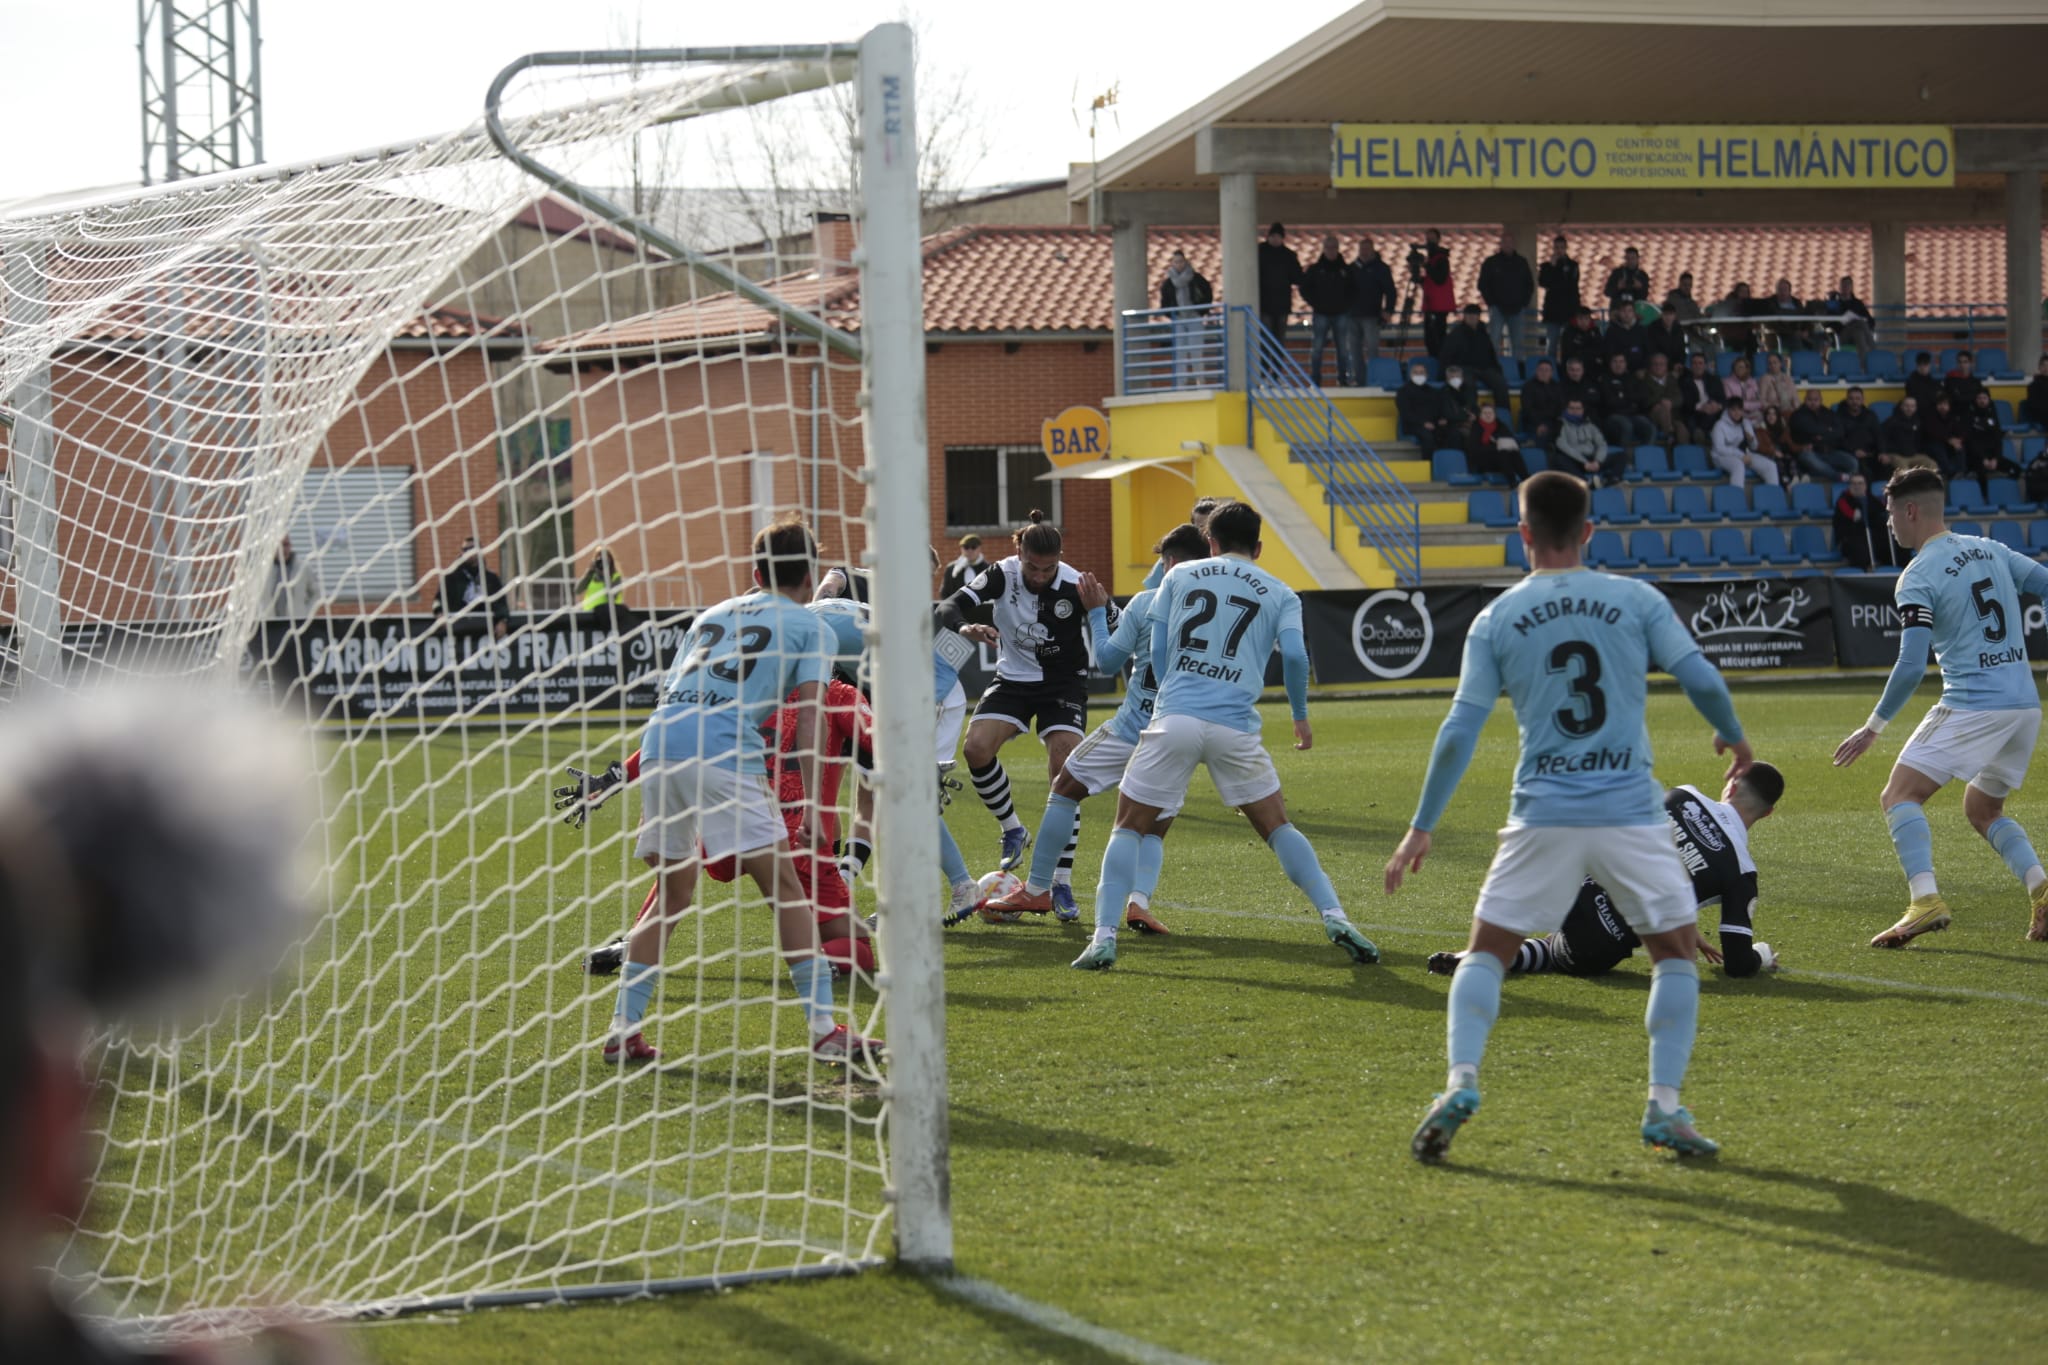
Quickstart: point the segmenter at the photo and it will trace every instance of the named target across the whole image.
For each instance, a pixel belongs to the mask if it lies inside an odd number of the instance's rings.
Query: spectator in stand
[[[1889,532],[1887,511],[1882,498],[1871,494],[1869,481],[1860,473],[1852,476],[1835,501],[1833,518],[1835,539],[1838,551],[1852,568],[1865,571],[1898,563],[1896,548]]]
[[[1946,390],[1937,390],[1931,408],[1922,411],[1922,449],[1942,466],[1944,475],[1952,480],[1965,472],[1969,464],[1966,447],[1967,421],[1956,411]]]
[[[1350,306],[1350,271],[1343,259],[1337,237],[1333,234],[1323,237],[1320,255],[1305,271],[1298,289],[1312,311],[1312,332],[1309,369],[1312,382],[1321,388],[1323,359],[1327,349],[1333,346],[1337,354],[1336,378],[1339,387],[1361,382],[1349,373],[1348,358],[1341,337]]]
[[[1522,387],[1520,409],[1520,429],[1538,445],[1547,448],[1553,443],[1562,420],[1565,400],[1562,386],[1556,376],[1553,364],[1547,357],[1538,360],[1533,373]]]
[[[1960,415],[1967,415],[1974,409],[1977,397],[1986,392],[1982,380],[1975,374],[1973,353],[1968,349],[1958,351],[1956,366],[1945,376],[1943,384],[1951,399],[1954,411]]]
[[[1605,344],[1602,335],[1594,330],[1593,317],[1590,308],[1582,306],[1576,310],[1558,342],[1558,359],[1568,368],[1572,360],[1581,361],[1588,376],[1605,369]]]
[[[1806,305],[1792,293],[1789,279],[1781,277],[1776,283],[1774,293],[1758,310],[1758,315],[1781,319],[1804,316]],[[1813,349],[1810,325],[1780,321],[1771,324],[1787,346],[1795,346],[1800,349]]]
[[[1469,304],[1464,307],[1461,324],[1451,329],[1441,345],[1440,358],[1448,376],[1450,367],[1457,366],[1473,381],[1475,392],[1478,384],[1483,383],[1497,402],[1505,409],[1509,400],[1509,388],[1488,332],[1482,324],[1482,313],[1478,304]]]
[[[1445,432],[1454,415],[1443,391],[1428,384],[1428,371],[1420,362],[1409,365],[1408,380],[1396,396],[1397,421],[1402,434],[1417,443],[1425,456],[1457,441],[1445,439]]]
[[[1684,374],[1687,362],[1687,340],[1683,329],[1679,326],[1677,310],[1667,302],[1659,311],[1658,319],[1645,327],[1646,353],[1664,355],[1670,373],[1677,375]]]
[[[1478,408],[1477,385],[1469,383],[1470,377],[1458,363],[1447,363],[1443,366],[1444,384],[1443,391],[1446,401],[1446,410],[1449,420],[1456,425],[1456,441],[1462,446],[1467,428],[1476,417]]]
[[[1663,307],[1673,313],[1680,323],[1695,321],[1702,316],[1702,311],[1693,295],[1693,273],[1685,270],[1679,277],[1678,285],[1667,293],[1663,301]]]
[[[1756,314],[1756,305],[1752,297],[1751,288],[1746,282],[1738,282],[1723,299],[1717,301],[1707,309],[1707,316],[1716,320],[1715,330],[1720,349],[1736,351],[1752,357],[1756,350],[1756,328],[1745,320]]]
[[[1687,370],[1680,380],[1681,395],[1680,418],[1688,440],[1698,444],[1705,444],[1713,427],[1718,421],[1728,400],[1727,392],[1719,376],[1713,372],[1704,352],[1694,352],[1689,358]]]
[[[1766,405],[1755,425],[1755,435],[1759,452],[1774,460],[1779,467],[1781,484],[1791,484],[1802,477],[1802,472],[1792,451],[1793,443],[1784,414],[1778,407]]]
[[[1654,442],[1658,432],[1643,406],[1635,376],[1628,371],[1626,353],[1617,351],[1609,356],[1607,369],[1598,377],[1597,390],[1604,433],[1613,445],[1624,448]]]
[[[1834,408],[1839,423],[1839,447],[1855,455],[1867,474],[1872,471],[1882,444],[1879,424],[1874,411],[1865,404],[1863,388],[1851,385],[1843,401]]]
[[[2030,380],[2026,395],[2021,404],[2020,415],[2023,422],[2048,429],[2048,354],[2044,354],[2038,363],[2036,375]]]
[[[1839,281],[1837,288],[1827,295],[1823,303],[1823,315],[1838,319],[1836,333],[1840,342],[1856,349],[1859,365],[1867,365],[1869,353],[1874,345],[1874,319],[1869,307],[1854,294],[1853,277],[1844,275]]]
[[[1535,298],[1535,280],[1528,262],[1517,250],[1514,233],[1504,230],[1500,237],[1498,250],[1483,261],[1478,279],[1478,292],[1487,309],[1489,334],[1497,357],[1512,353],[1519,361],[1531,352],[1526,314]]]
[[[960,555],[944,571],[941,582],[940,600],[948,599],[987,568],[987,562],[983,554],[981,537],[970,533],[958,541]]]
[[[1840,481],[1857,472],[1860,467],[1854,456],[1840,448],[1840,423],[1837,414],[1825,406],[1821,392],[1815,388],[1808,390],[1803,404],[1791,413],[1788,424],[1793,453],[1803,472],[1814,478],[1825,481]]]
[[[1748,357],[1739,355],[1732,362],[1729,376],[1722,383],[1725,396],[1730,400],[1739,397],[1743,400],[1746,410],[1753,414],[1760,413],[1762,409],[1760,386],[1753,373],[1753,367]]]
[[[1575,398],[1582,402],[1585,414],[1598,425],[1604,417],[1599,390],[1599,371],[1595,371],[1575,357],[1564,363],[1564,376],[1560,383],[1561,397],[1567,406]]]
[[[1637,320],[1632,304],[1623,303],[1615,305],[1611,312],[1609,324],[1602,335],[1603,361],[1616,355],[1624,356],[1628,373],[1634,374],[1646,368],[1650,346],[1647,330]]]
[[[2008,456],[2005,434],[1991,394],[1980,386],[1966,419],[1965,447],[1970,474],[1978,480],[1980,488],[1988,496],[1990,479],[1998,477],[2021,477],[2021,467]]]
[[[1881,486],[1894,473],[1909,467],[1925,467],[1944,472],[1939,461],[1930,455],[1916,400],[1909,395],[1899,400],[1891,415],[1881,423],[1877,461],[1872,474],[1872,482]]]
[[[1686,439],[1680,416],[1684,400],[1684,394],[1677,376],[1672,370],[1664,354],[1653,350],[1649,355],[1648,367],[1636,377],[1637,401],[1667,446]]]
[[[318,574],[295,550],[289,537],[283,537],[270,564],[269,615],[271,619],[298,622],[306,620],[312,615],[319,596]]]
[[[458,561],[445,575],[435,602],[436,612],[455,635],[480,635],[488,632],[493,638],[502,640],[510,630],[509,608],[502,579],[485,564],[474,536],[464,538],[460,547]]]
[[[1923,418],[1933,412],[1937,396],[1946,391],[1940,377],[1933,374],[1934,355],[1923,350],[1914,355],[1914,369],[1906,375],[1903,382],[1906,396],[1915,398]]]
[[[1448,328],[1450,315],[1457,310],[1456,290],[1449,251],[1442,245],[1440,230],[1432,227],[1426,231],[1423,270],[1420,286],[1424,319],[1425,349],[1430,356],[1438,357]]]
[[[1205,308],[1213,302],[1213,290],[1208,280],[1192,268],[1183,251],[1176,249],[1171,253],[1167,270],[1160,286],[1159,307],[1171,312],[1170,330],[1175,384],[1185,386],[1197,383],[1205,338],[1205,322],[1202,313],[1183,310]]]
[[[1568,400],[1563,423],[1549,459],[1550,467],[1577,475],[1597,489],[1606,481],[1620,481],[1627,467],[1628,455],[1625,448],[1610,449],[1599,424],[1589,415],[1583,402],[1575,397]]]
[[[1628,304],[1633,312],[1633,304],[1650,298],[1650,280],[1641,267],[1639,252],[1635,247],[1625,248],[1623,264],[1611,270],[1604,285],[1604,294],[1612,305]]]
[[[1284,346],[1287,337],[1288,321],[1293,309],[1293,295],[1304,274],[1299,258],[1287,245],[1285,227],[1279,222],[1273,222],[1259,248],[1259,309],[1261,318],[1268,331]]]
[[[1543,291],[1541,318],[1546,334],[1546,352],[1564,360],[1559,350],[1560,338],[1581,310],[1580,271],[1578,262],[1568,254],[1566,237],[1561,234],[1552,238],[1552,256],[1542,264],[1538,274],[1538,282]]]
[[[1382,327],[1398,307],[1398,295],[1390,265],[1379,256],[1372,237],[1360,238],[1350,270],[1350,307],[1343,336],[1351,349],[1352,369],[1358,383],[1365,384],[1370,361],[1379,356]]]
[[[1800,401],[1796,385],[1787,371],[1785,358],[1775,351],[1765,356],[1766,372],[1758,382],[1759,398],[1767,406],[1776,406],[1788,416]]]
[[[1507,422],[1499,417],[1499,410],[1492,401],[1482,401],[1466,433],[1465,445],[1468,468],[1473,473],[1506,475],[1511,485],[1518,485],[1529,476],[1519,445]]]
[[[1759,450],[1757,426],[1746,417],[1740,400],[1730,399],[1725,409],[1710,428],[1709,453],[1714,464],[1728,474],[1732,486],[1743,487],[1747,472],[1753,470],[1762,482],[1777,486],[1781,480],[1781,471],[1777,461]]]

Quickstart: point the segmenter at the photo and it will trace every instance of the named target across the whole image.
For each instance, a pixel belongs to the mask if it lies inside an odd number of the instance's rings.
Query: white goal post
[[[270,981],[194,1024],[141,1036],[110,1020],[90,1059],[104,1097],[90,1211],[57,1251],[58,1272],[139,1330],[238,1325],[284,1300],[333,1316],[582,1299],[845,1273],[885,1258],[922,1271],[951,1265],[924,366],[912,34],[887,23],[852,45],[535,53],[499,75],[477,125],[419,143],[92,198],[0,207],[0,699],[138,675],[213,676],[308,720],[304,753],[324,788],[316,930]],[[871,760],[856,773],[862,721],[826,702],[816,761],[840,780],[844,822],[871,797],[876,858],[837,915],[825,856],[803,864],[817,938],[794,945],[745,876],[721,883],[712,857],[670,935],[643,1025],[660,1058],[622,1069],[599,1053],[631,991],[586,971],[586,954],[632,925],[652,877],[633,848],[641,792],[561,810],[554,787],[629,759],[695,617],[753,585],[756,530],[793,515],[814,530],[824,565],[863,569],[866,648],[837,661],[872,701]],[[651,146],[681,175],[770,100],[843,142],[852,175],[807,241],[746,233],[688,196],[638,192]],[[862,953],[856,917],[874,908],[877,965],[838,973],[827,1019],[800,961]],[[836,1066],[813,1042],[831,1021],[887,1041],[885,1062]],[[723,807],[698,815],[706,855],[717,841]]]

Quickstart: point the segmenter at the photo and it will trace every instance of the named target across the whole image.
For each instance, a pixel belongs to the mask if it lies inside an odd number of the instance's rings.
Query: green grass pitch
[[[2048,1053],[2048,946],[2025,944],[2026,898],[1946,793],[1930,804],[1937,863],[1956,927],[1897,954],[1864,946],[1904,905],[1904,889],[1874,799],[1911,716],[1847,774],[1828,767],[1832,746],[1866,714],[1877,684],[1739,687],[1736,701],[1759,751],[1789,778],[1781,811],[1753,833],[1762,889],[1757,925],[1789,970],[1745,983],[1705,971],[1701,1031],[1685,1098],[1725,1155],[1683,1166],[1639,1147],[1647,966],[1639,957],[1605,980],[1511,979],[1483,1075],[1486,1105],[1440,1170],[1415,1165],[1406,1139],[1441,1077],[1445,980],[1424,973],[1428,952],[1459,946],[1505,804],[1516,739],[1505,705],[1493,718],[1423,872],[1393,899],[1379,891],[1380,870],[1412,810],[1444,698],[1319,704],[1314,751],[1275,750],[1293,815],[1385,960],[1355,969],[1330,945],[1269,855],[1202,781],[1170,839],[1159,907],[1175,938],[1132,941],[1110,974],[1070,972],[1083,928],[965,925],[947,937],[954,1199],[959,1269],[1091,1323],[1181,1354],[1217,1360],[1610,1357],[1644,1349],[1699,1358],[2019,1359],[2048,1341]],[[911,1277],[881,1270],[854,1278],[570,1309],[504,1310],[363,1328],[354,1340],[378,1361],[641,1360],[1110,1359],[1099,1349],[966,1304]],[[1718,791],[1721,769],[1705,727],[1673,691],[1651,702],[1660,778]],[[581,755],[549,734],[520,742],[517,799],[541,810],[548,768]],[[950,818],[976,872],[994,865],[994,827],[968,791]],[[1041,750],[1027,740],[1006,751],[1021,810],[1034,819],[1045,790]],[[1090,892],[1111,810],[1107,797],[1084,806],[1080,887]],[[2011,810],[2048,841],[2048,805],[2028,789]],[[624,839],[617,808],[594,821],[593,841]],[[1268,740],[1284,745],[1284,714],[1268,711]],[[587,989],[565,966],[556,992]]]

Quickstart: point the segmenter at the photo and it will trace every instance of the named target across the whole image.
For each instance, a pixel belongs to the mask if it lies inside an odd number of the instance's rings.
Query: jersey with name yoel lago
[[[1103,663],[1105,672],[1113,673],[1125,658],[1132,661],[1132,671],[1123,701],[1106,725],[1111,733],[1128,743],[1135,744],[1154,714],[1157,692],[1151,657],[1151,610],[1159,596],[1154,590],[1144,590],[1129,600],[1110,639],[1109,657]]]
[[[1592,827],[1652,825],[1664,822],[1663,790],[1654,777],[1646,715],[1647,675],[1653,668],[1667,672],[1699,649],[1662,593],[1646,582],[1585,569],[1535,572],[1483,609],[1469,630],[1458,698],[1491,708],[1505,686],[1517,719],[1521,746],[1510,807],[1509,825]]]
[[[758,767],[767,752],[761,728],[793,689],[807,682],[823,684],[828,677],[833,646],[831,632],[816,614],[777,594],[758,591],[725,601],[703,612],[694,620],[666,677],[643,744],[647,756],[670,763],[696,759]]]
[[[1896,580],[1895,595],[1902,627],[1930,627],[1935,655],[1942,674],[1941,704],[1954,710],[2039,709],[2039,695],[2026,656],[2023,615],[2016,580],[2033,568],[2033,562],[1998,542],[1973,536],[1946,533],[1924,544]]]
[[[1303,650],[1301,600],[1284,582],[1248,559],[1227,555],[1175,565],[1164,578],[1150,607],[1153,637],[1151,657],[1158,684],[1154,715],[1190,716],[1252,734],[1261,729],[1256,705],[1264,690],[1267,663],[1277,644],[1291,633],[1296,650]]]

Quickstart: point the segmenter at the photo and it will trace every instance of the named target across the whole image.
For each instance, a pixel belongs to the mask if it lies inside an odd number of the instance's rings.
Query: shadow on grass
[[[1794,1234],[1788,1242],[1805,1250],[1862,1257],[1888,1267],[2041,1294],[2048,1288],[2048,1248],[1931,1200],[1885,1190],[1875,1185],[1739,1164],[1724,1159],[1686,1167],[1701,1186],[1684,1188],[1633,1181],[1588,1181],[1467,1167],[1457,1168],[1463,1174],[1484,1180],[1582,1193],[1603,1199],[1622,1198],[1641,1200],[1710,1226],[1719,1218],[1740,1218],[1774,1225]],[[1736,1180],[1748,1180],[1833,1199],[1832,1209],[1806,1208],[1733,1193],[1726,1186]]]
[[[1808,1004],[1822,1002],[1841,1004],[1862,1003],[1890,997],[1883,992],[1853,988],[1798,975],[1795,971],[1763,977],[1730,978],[1714,967],[1702,966],[1700,978],[1701,995],[1767,1003]],[[1613,972],[1581,979],[1591,988],[1647,995],[1652,980],[1648,970]]]
[[[1040,1152],[1052,1150],[1078,1155],[1092,1155],[1105,1161],[1141,1166],[1168,1166],[1176,1164],[1176,1158],[1161,1148],[1104,1137],[1076,1129],[1058,1128],[1027,1122],[1008,1114],[999,1114],[954,1102],[949,1109],[949,1132],[954,1145]]]

